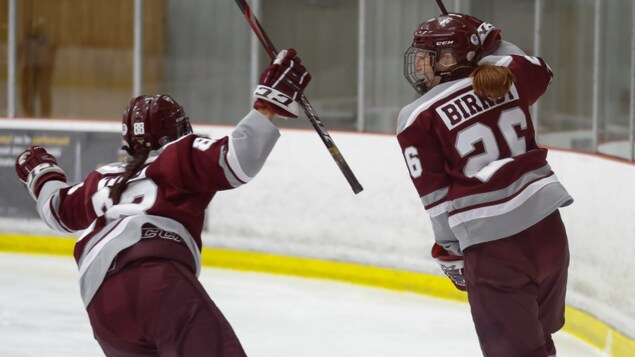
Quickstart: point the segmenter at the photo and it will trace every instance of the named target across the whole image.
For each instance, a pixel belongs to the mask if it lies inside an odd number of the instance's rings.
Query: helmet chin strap
[[[453,70],[448,74],[444,80],[447,81],[465,78],[468,77],[475,68],[475,66],[459,66]]]
[[[435,75],[429,83],[428,85],[427,83],[427,89],[429,90],[436,86],[442,82],[442,77],[438,75]]]

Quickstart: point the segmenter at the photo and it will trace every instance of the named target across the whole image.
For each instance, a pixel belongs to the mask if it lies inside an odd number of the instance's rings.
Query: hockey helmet
[[[477,64],[482,57],[494,51],[500,42],[500,31],[490,24],[468,15],[457,13],[449,13],[426,21],[419,25],[413,36],[411,47],[407,49],[404,55],[404,76],[417,92],[423,94],[436,85],[448,81],[466,77]]]
[[[135,151],[141,148],[145,148],[151,150],[156,150],[168,143],[192,132],[191,126],[188,118],[185,114],[183,107],[176,102],[171,96],[158,94],[153,96],[143,95],[133,98],[123,113],[122,133],[124,144],[123,148],[128,154],[133,155]]]

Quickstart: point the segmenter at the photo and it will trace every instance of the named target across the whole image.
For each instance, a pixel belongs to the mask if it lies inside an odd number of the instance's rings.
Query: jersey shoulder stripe
[[[457,81],[448,83],[449,86],[438,86],[432,89],[438,88],[442,91],[429,92],[410,105],[404,108],[399,114],[397,135],[413,124],[419,115],[441,99],[461,90],[471,86],[472,82],[472,78],[465,78]]]

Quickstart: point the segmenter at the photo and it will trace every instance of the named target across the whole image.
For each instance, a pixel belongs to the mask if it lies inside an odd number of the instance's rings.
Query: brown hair
[[[514,75],[508,67],[497,66],[489,64],[481,64],[475,68],[470,75],[473,80],[473,87],[476,94],[481,97],[487,98],[491,100],[496,100],[507,95],[512,84],[516,79]]]
[[[127,163],[123,176],[111,187],[110,193],[110,197],[115,205],[119,203],[122,194],[125,190],[128,182],[143,166],[148,157],[150,149],[145,148],[138,148],[134,153],[131,161]]]

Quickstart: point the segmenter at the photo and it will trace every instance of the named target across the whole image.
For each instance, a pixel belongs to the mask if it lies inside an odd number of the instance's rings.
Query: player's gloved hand
[[[299,111],[299,107],[298,103],[306,87],[311,80],[311,76],[301,63],[301,59],[296,56],[296,52],[293,48],[286,50],[282,50],[265,71],[261,75],[259,82],[254,94],[255,99],[254,108],[256,109],[267,108],[284,118],[297,118]]]
[[[55,157],[46,151],[43,147],[37,146],[31,146],[17,157],[15,166],[18,177],[26,186],[32,197],[36,200],[44,183],[51,180],[57,180],[66,182],[65,172],[58,166]]]
[[[432,247],[431,255],[439,265],[443,271],[451,280],[457,289],[462,291],[466,291],[466,286],[463,273],[464,271],[464,262],[462,257],[450,255],[443,247],[436,243]]]

